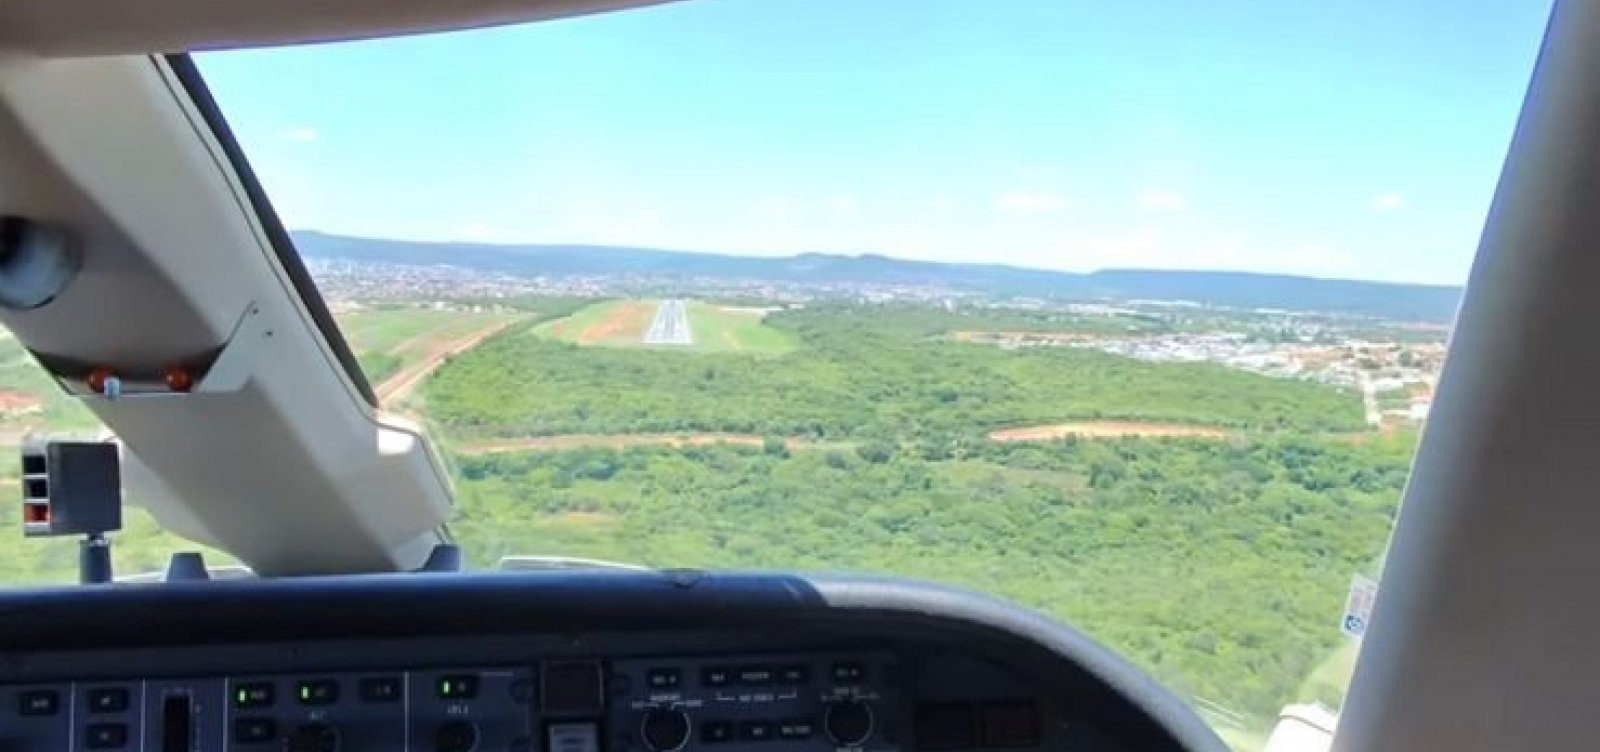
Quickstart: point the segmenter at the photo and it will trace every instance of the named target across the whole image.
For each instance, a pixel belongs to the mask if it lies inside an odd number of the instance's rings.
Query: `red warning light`
[[[170,368],[164,372],[164,381],[170,390],[176,392],[188,392],[194,387],[194,381],[192,375],[184,368]]]
[[[92,370],[89,374],[87,380],[87,384],[91,391],[98,394],[104,394],[107,382],[110,379],[115,375],[111,369],[102,367]]]

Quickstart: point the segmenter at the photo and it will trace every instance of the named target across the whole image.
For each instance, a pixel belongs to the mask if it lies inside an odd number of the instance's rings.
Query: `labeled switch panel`
[[[644,752],[675,752],[679,750],[718,750],[728,752],[823,750],[859,750],[863,752],[891,752],[898,749],[898,696],[892,659],[883,654],[848,654],[844,655],[735,656],[708,658],[620,661],[612,666],[614,691],[622,701],[612,711],[612,750],[632,749]]]
[[[411,750],[441,752],[666,752],[707,749],[716,752],[898,752],[898,701],[892,661],[884,654],[750,655],[610,661],[588,659],[429,669],[248,674],[223,677],[87,681],[0,686],[0,749],[6,752],[132,750],[144,752],[347,752]]]

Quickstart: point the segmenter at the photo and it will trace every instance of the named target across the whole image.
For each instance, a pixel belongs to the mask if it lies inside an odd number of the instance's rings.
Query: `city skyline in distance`
[[[1339,279],[1243,271],[1110,268],[1083,273],[998,264],[973,264],[903,259],[881,254],[853,255],[815,253],[776,257],[583,244],[496,244],[454,241],[410,241],[295,231],[291,237],[304,258],[427,267],[453,267],[477,272],[525,277],[612,278],[656,278],[663,282],[698,279],[757,280],[803,287],[895,287],[920,290],[929,295],[944,289],[1007,298],[1182,300],[1231,307],[1331,312],[1448,323],[1463,291],[1459,286]]]

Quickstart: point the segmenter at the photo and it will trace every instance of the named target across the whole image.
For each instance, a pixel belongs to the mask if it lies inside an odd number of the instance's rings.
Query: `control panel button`
[[[833,664],[831,674],[834,682],[840,684],[858,684],[866,681],[866,671],[860,663],[849,661],[841,661]]]
[[[435,734],[435,752],[470,752],[478,745],[478,727],[470,721],[464,720],[453,720],[441,724]]]
[[[1022,701],[985,703],[980,709],[980,725],[982,732],[982,746],[992,748],[1032,747],[1040,743],[1040,724],[1037,708],[1033,703]]]
[[[701,674],[701,684],[706,687],[722,687],[730,685],[733,681],[733,670],[726,666],[709,666],[702,669]]]
[[[301,705],[328,705],[337,702],[339,696],[338,683],[333,680],[308,680],[297,683],[296,696]]]
[[[600,747],[598,723],[585,721],[587,722],[551,723],[547,728],[548,752],[599,752]]]
[[[680,711],[656,709],[646,713],[641,724],[641,739],[646,747],[657,752],[672,752],[685,746],[690,736],[690,723],[687,715]]]
[[[471,699],[477,696],[478,688],[478,677],[473,675],[452,675],[441,677],[438,681],[437,687],[438,697],[445,700],[460,699]]]
[[[87,703],[89,712],[94,714],[119,713],[127,710],[129,703],[129,693],[126,688],[115,687],[111,688],[98,688],[89,690],[87,697]]]
[[[647,685],[652,690],[673,690],[679,688],[681,681],[681,673],[679,669],[673,668],[652,668],[647,673]]]
[[[768,741],[774,739],[776,735],[775,723],[767,721],[747,721],[740,724],[740,739],[748,741]]]
[[[856,701],[846,701],[832,704],[827,708],[824,718],[824,728],[827,735],[836,746],[845,747],[856,747],[867,741],[870,737],[874,726],[874,717],[872,711],[866,704]]]
[[[778,723],[778,738],[786,740],[799,740],[811,738],[815,732],[814,723],[808,719],[792,719]]]
[[[97,723],[88,725],[86,732],[86,746],[92,749],[120,749],[126,747],[128,739],[128,728],[125,724],[115,723]]]
[[[238,709],[249,709],[269,707],[274,703],[274,689],[272,683],[262,682],[237,684],[233,694],[234,707]]]
[[[752,686],[765,686],[773,683],[775,672],[770,666],[742,666],[737,671],[738,682],[743,685]]]
[[[21,716],[43,716],[54,715],[59,711],[60,703],[60,697],[58,692],[54,690],[30,690],[21,692],[18,696],[18,711]]]
[[[808,666],[801,664],[791,664],[780,667],[777,672],[778,683],[788,686],[803,686],[810,682],[810,670]]]
[[[734,740],[734,732],[733,723],[726,721],[705,721],[700,724],[700,742],[707,744],[711,744],[728,742]]]
[[[362,701],[369,703],[381,703],[396,702],[400,700],[403,693],[401,680],[396,677],[371,677],[360,680],[359,691]]]
[[[233,733],[235,742],[241,744],[259,744],[273,741],[277,735],[276,724],[271,718],[237,718],[234,723]]]
[[[337,728],[327,723],[315,722],[301,725],[292,730],[285,741],[285,752],[338,752],[340,744],[340,735]]]

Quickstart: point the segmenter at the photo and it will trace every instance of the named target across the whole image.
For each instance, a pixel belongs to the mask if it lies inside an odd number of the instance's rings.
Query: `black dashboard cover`
[[[122,584],[0,591],[0,674],[30,653],[286,641],[609,631],[832,629],[877,634],[977,650],[1014,665],[1029,666],[1043,685],[1065,692],[1139,749],[1227,750],[1226,746],[1188,705],[1132,665],[1078,631],[1036,613],[996,599],[956,589],[891,578],[824,575],[706,572],[694,570],[624,571],[580,571],[453,574],[395,574],[150,584]]]

